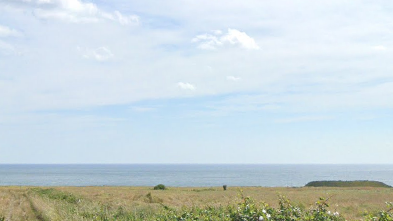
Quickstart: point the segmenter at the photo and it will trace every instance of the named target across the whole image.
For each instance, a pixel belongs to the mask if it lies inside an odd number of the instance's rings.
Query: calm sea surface
[[[101,186],[105,185],[114,186],[152,186],[162,183],[168,186],[220,186],[225,184],[229,186],[266,186],[270,187],[285,186],[303,186],[308,182],[318,180],[371,180],[380,181],[393,186],[393,165],[0,165],[0,185],[57,186]]]

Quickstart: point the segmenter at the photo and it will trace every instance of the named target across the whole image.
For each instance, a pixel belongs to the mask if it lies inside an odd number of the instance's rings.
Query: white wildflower
[[[266,213],[266,210],[264,209],[261,211],[264,213]]]
[[[266,216],[268,219],[272,216],[270,214],[266,214]]]
[[[261,215],[258,220],[259,221],[263,221],[264,219]]]

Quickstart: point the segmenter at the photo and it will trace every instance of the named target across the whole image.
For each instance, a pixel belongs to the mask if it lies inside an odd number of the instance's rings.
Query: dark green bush
[[[155,186],[154,189],[155,190],[165,190],[166,188],[166,186],[162,184],[159,184]]]

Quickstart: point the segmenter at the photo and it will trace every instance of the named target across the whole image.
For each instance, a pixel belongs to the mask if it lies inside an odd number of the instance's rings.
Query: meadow
[[[165,190],[153,190],[153,187],[0,187],[0,220],[35,220],[39,221],[54,220],[263,220],[281,216],[283,220],[389,220],[389,212],[385,213],[386,217],[382,218],[381,210],[387,211],[386,202],[393,201],[393,188],[376,188],[372,187],[346,188],[319,187],[285,188],[250,187],[229,187],[225,192],[222,187],[206,188],[169,188]]]

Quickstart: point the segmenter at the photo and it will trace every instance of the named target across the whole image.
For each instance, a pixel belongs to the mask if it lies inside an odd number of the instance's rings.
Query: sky
[[[156,163],[241,164],[379,164],[392,163],[393,143],[393,1],[294,0],[244,0],[240,1],[206,0],[170,0],[164,1],[142,0],[0,0],[0,163],[123,164]]]

